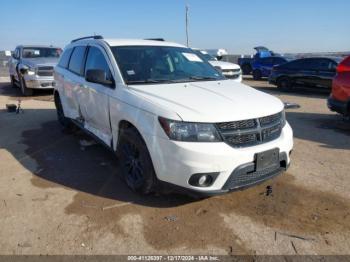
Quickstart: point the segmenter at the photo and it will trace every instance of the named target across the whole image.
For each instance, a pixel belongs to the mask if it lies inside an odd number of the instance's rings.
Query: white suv
[[[191,49],[178,44],[152,40],[131,40],[103,39],[100,35],[73,40],[65,49],[54,73],[56,83],[54,97],[60,123],[67,128],[73,123],[94,136],[101,142],[116,152],[123,176],[128,186],[136,192],[149,193],[157,189],[159,185],[169,184],[207,195],[222,193],[256,184],[281,173],[289,166],[293,140],[292,129],[285,120],[284,105],[279,99],[224,77],[215,68],[195,54]]]

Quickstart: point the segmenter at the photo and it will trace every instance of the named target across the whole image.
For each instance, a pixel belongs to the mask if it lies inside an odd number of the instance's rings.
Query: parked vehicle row
[[[164,41],[138,40],[103,39],[100,35],[73,40],[64,50],[54,74],[56,85],[54,91],[54,96],[59,122],[66,128],[76,125],[90,134],[117,154],[123,177],[129,187],[134,191],[146,194],[157,190],[160,185],[170,185],[201,194],[210,195],[224,193],[256,184],[280,174],[288,168],[293,144],[293,132],[285,118],[284,105],[279,99],[238,82],[228,79],[191,49],[181,45]]]

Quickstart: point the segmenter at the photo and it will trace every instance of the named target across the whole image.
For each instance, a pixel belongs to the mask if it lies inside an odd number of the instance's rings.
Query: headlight
[[[35,75],[36,73],[35,68],[30,67],[25,65],[22,69],[24,70],[23,72],[29,75]]]
[[[159,117],[159,121],[163,129],[167,135],[171,140],[179,141],[192,142],[218,142],[222,141],[222,140],[214,125],[213,124],[199,123],[194,123],[178,121],[171,120]]]
[[[36,71],[35,73],[35,68],[29,68],[27,72],[29,76],[30,75],[35,75]]]

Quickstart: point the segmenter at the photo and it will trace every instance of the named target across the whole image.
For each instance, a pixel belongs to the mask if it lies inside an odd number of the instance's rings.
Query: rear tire
[[[284,91],[286,92],[291,90],[292,85],[291,80],[287,77],[283,77],[277,80],[277,85],[278,89],[282,90],[280,91]]]
[[[21,91],[24,97],[25,96],[32,96],[33,94],[33,89],[31,89],[27,88],[24,78],[21,76],[19,77],[20,83],[20,85]]]
[[[17,88],[18,87],[16,83],[15,79],[13,75],[10,76],[11,86],[13,88]]]
[[[141,136],[136,129],[131,127],[132,128],[124,128],[120,130],[119,141],[117,150],[117,154],[118,160],[122,174],[122,176],[129,188],[135,192],[146,195],[151,193],[155,191],[156,182],[157,182],[156,176],[150,155],[146,145]]]
[[[253,79],[256,80],[261,80],[262,76],[262,72],[259,70],[257,69],[253,71]]]

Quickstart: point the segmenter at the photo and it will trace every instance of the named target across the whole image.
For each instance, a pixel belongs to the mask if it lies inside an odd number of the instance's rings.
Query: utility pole
[[[189,23],[189,16],[188,18],[189,11],[189,7],[187,4],[185,9],[186,11],[186,17],[185,15],[186,19],[185,17],[186,21],[186,39],[187,47],[189,47],[189,33],[188,29]]]

